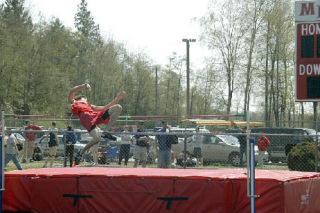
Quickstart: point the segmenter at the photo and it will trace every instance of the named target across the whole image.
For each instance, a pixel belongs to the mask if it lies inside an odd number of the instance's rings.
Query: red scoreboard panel
[[[315,0],[313,1],[296,1],[295,5],[296,41],[296,101],[320,101],[320,0]]]
[[[297,23],[296,26],[296,101],[316,101],[320,100],[320,22],[316,23]]]

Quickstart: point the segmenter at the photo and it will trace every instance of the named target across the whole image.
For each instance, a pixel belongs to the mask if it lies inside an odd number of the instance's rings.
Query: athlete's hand
[[[91,86],[87,83],[84,84],[86,90],[91,91]]]
[[[122,98],[126,97],[126,92],[124,91],[122,91],[118,93],[117,98],[120,99],[124,99]]]

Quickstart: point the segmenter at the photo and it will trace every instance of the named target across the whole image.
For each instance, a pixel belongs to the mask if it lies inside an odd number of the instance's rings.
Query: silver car
[[[236,137],[229,135],[204,135],[202,141],[202,154],[204,163],[217,162],[222,162],[231,164],[234,166],[240,166],[240,145],[238,140]],[[178,157],[180,153],[182,153],[184,149],[184,142],[180,142],[179,144],[173,144],[171,149],[175,152],[175,156]],[[195,141],[191,140],[187,142],[187,151],[192,155],[194,147],[194,142]],[[258,153],[258,149],[255,144],[255,159],[257,160]],[[266,155],[264,159],[269,159]]]
[[[45,157],[46,156],[49,154],[48,140],[48,137],[44,135],[40,138],[37,139],[36,142],[40,148]],[[65,150],[65,143],[63,140],[63,135],[58,135],[59,145],[57,151],[57,156],[64,156]],[[81,144],[78,140],[74,145],[74,152],[76,153],[84,148],[86,144]]]

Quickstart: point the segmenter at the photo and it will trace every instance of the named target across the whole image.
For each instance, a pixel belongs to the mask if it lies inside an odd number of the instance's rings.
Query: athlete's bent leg
[[[92,139],[81,151],[81,155],[82,155],[93,146],[101,141],[101,131],[100,133],[99,128],[95,127],[97,128],[95,128],[89,132],[89,134],[92,138]]]
[[[122,111],[122,106],[118,104],[117,104],[113,106],[108,109],[108,114],[109,112],[110,119],[106,127],[107,130],[110,130],[111,127],[117,120]]]
[[[99,128],[95,127],[97,128],[95,128],[89,132],[89,134],[92,138],[92,140],[79,152],[78,153],[76,157],[75,158],[75,164],[78,165],[79,165],[79,164],[84,153],[87,151],[93,146],[97,144],[101,141],[101,131],[100,133]]]

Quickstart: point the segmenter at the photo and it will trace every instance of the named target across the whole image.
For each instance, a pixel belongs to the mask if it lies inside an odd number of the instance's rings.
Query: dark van
[[[269,147],[268,146],[269,159],[272,161],[276,159],[280,160],[281,159],[286,159],[286,157],[290,151],[297,143],[304,142],[311,142],[315,141],[315,136],[317,133],[315,130],[306,128],[286,128],[274,127],[276,128],[268,127],[260,127],[258,128],[252,128],[250,133],[257,133],[254,137],[256,142],[263,134],[269,139],[271,143]]]

